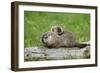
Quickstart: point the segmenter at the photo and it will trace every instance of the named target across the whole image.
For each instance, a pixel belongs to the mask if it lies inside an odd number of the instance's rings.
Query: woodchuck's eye
[[[47,39],[48,38],[47,34],[44,34],[42,38],[45,39]]]
[[[47,39],[49,37],[45,36],[44,35],[44,39]]]

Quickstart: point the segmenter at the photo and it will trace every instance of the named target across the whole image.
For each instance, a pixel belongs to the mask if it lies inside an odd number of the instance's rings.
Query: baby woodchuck
[[[74,47],[83,48],[89,44],[81,44],[77,42],[76,42],[75,38],[71,32],[65,31],[60,27],[58,26],[53,26],[51,29],[51,31],[47,32],[42,35],[42,39],[41,39],[44,45],[49,48],[55,48],[68,47]]]

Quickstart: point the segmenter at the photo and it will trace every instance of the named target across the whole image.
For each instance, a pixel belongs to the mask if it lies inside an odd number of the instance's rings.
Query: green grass
[[[88,14],[72,13],[62,13],[46,12],[37,12],[29,11],[25,11],[24,14],[24,24],[25,22],[24,27],[24,45],[25,49],[26,47],[41,46],[42,44],[42,42],[40,42],[41,35],[45,32],[48,32],[46,31],[50,30],[51,26],[55,25],[59,25],[59,26],[63,27],[63,29],[70,31],[73,33],[74,33],[75,36],[77,41],[82,42],[91,40],[90,39],[90,15]]]

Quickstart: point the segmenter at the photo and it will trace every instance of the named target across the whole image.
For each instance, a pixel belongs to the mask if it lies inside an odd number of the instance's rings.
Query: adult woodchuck
[[[62,28],[58,26],[53,26],[51,29],[51,31],[44,33],[42,37],[42,41],[45,46],[49,48],[55,48],[68,47],[74,47],[83,48],[89,44],[81,44],[77,42],[76,42],[75,38],[71,32],[66,31],[62,30]]]

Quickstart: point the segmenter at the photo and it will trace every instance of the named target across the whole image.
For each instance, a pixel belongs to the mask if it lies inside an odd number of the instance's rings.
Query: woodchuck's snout
[[[43,43],[47,43],[48,38],[48,34],[46,32],[44,35],[43,33],[41,40]]]

